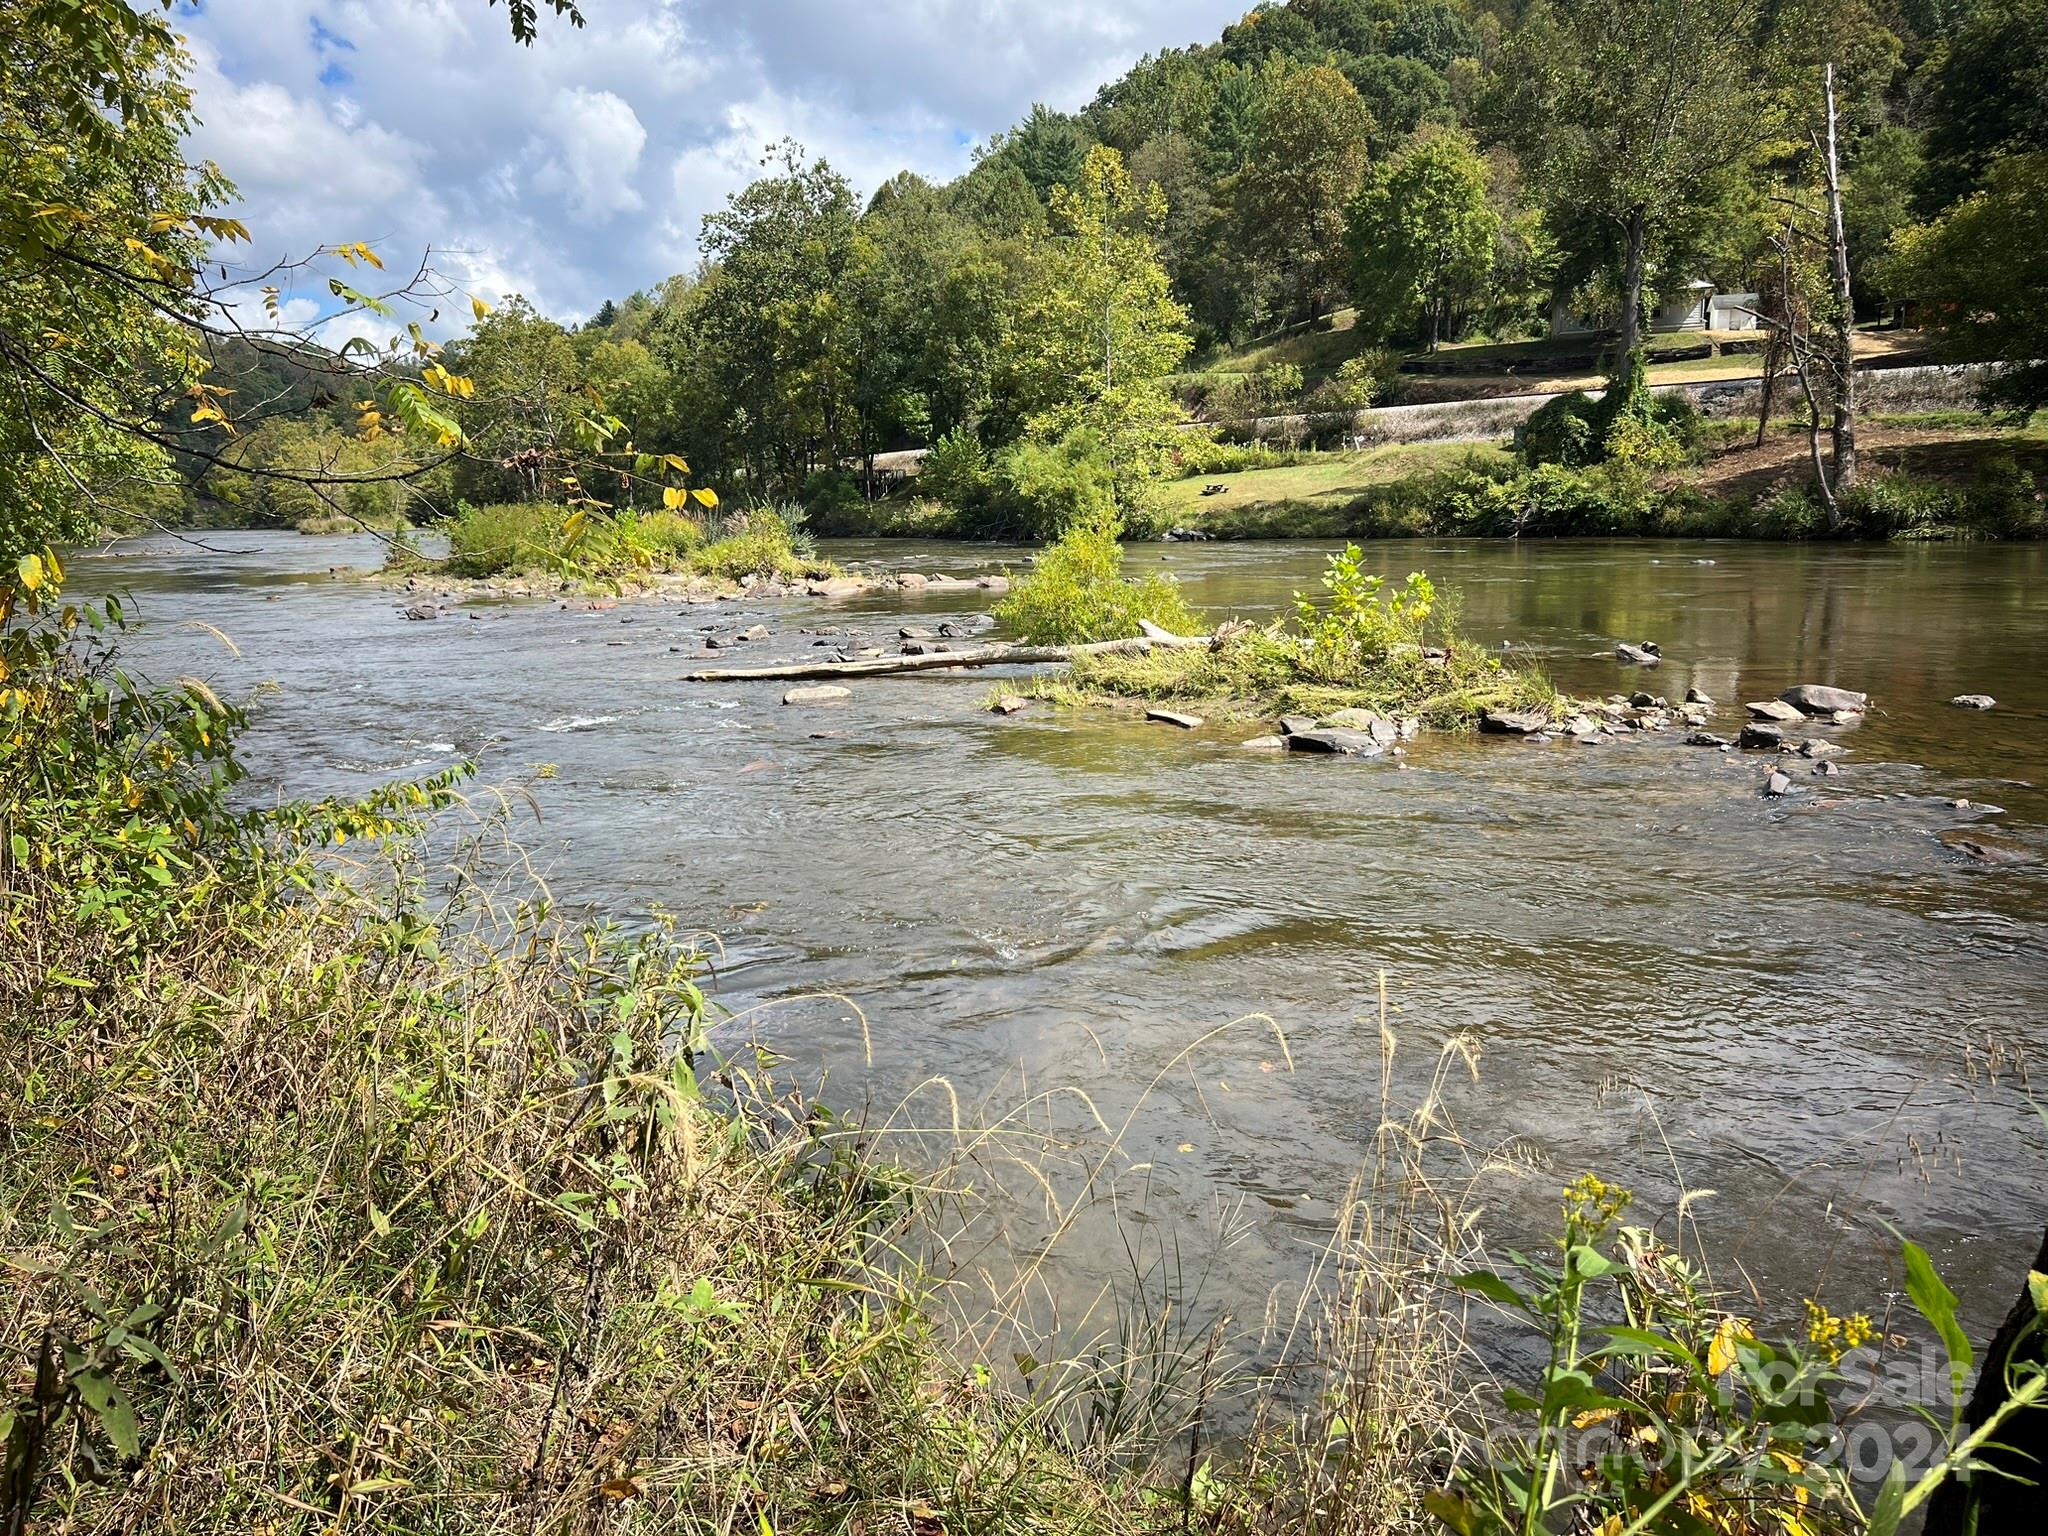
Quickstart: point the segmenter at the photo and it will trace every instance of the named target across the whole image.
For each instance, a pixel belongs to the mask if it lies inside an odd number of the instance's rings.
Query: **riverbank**
[[[420,834],[458,798],[456,774],[340,800],[237,811],[228,800],[244,716],[199,685],[132,692],[95,725],[90,678],[17,666],[0,777],[0,1246],[15,1300],[1,1313],[0,1524],[38,1530],[493,1532],[647,1518],[676,1527],[839,1531],[871,1521],[938,1529],[1117,1533],[1138,1525],[1110,1485],[1059,1445],[1040,1408],[946,1355],[933,1330],[937,1282],[899,1251],[936,1171],[903,1169],[799,1095],[706,1002],[703,961],[667,922],[579,925],[552,912],[541,885],[475,878],[505,850],[473,844],[448,867],[425,868]]]
[[[1760,445],[1736,422],[1706,422],[1696,463],[1650,475],[1543,467],[1523,470],[1506,441],[1394,443],[1336,451],[1264,446],[1219,447],[1214,465],[1155,487],[1128,521],[1133,537],[1244,540],[1434,537],[1597,537],[1902,540],[2041,537],[2048,534],[2048,420],[2002,426],[1965,411],[1870,416],[1859,431],[1863,485],[1846,500],[1847,522],[1833,533],[1811,483],[1809,447],[1803,423],[1779,419]],[[971,538],[961,514],[928,501],[899,498],[835,511],[825,527],[844,537]]]

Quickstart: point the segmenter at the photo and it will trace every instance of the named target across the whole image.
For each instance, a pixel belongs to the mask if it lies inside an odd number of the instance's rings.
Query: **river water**
[[[518,834],[563,901],[626,916],[659,904],[722,939],[715,993],[846,1109],[925,1126],[949,1115],[933,1077],[983,1120],[1047,1090],[1081,1088],[1111,1126],[1130,1119],[1113,1219],[1086,1224],[1057,1257],[1055,1294],[1084,1297],[1128,1267],[1132,1232],[1206,1274],[1203,1304],[1247,1317],[1304,1277],[1380,1114],[1379,976],[1396,1010],[1395,1102],[1414,1099],[1447,1035],[1465,1031],[1480,1047],[1479,1075],[1450,1089],[1459,1124],[1478,1142],[1515,1138],[1537,1170],[1492,1192],[1489,1229],[1527,1244],[1549,1230],[1560,1183],[1583,1168],[1629,1183],[1652,1213],[1689,1186],[1721,1280],[1793,1299],[1823,1274],[1837,1306],[1883,1304],[1897,1275],[1886,1220],[1932,1247],[1980,1340],[2004,1311],[2048,1212],[2048,1139],[2029,1105],[2025,1068],[2048,1038],[2048,550],[2041,546],[1823,547],[1611,542],[1374,544],[1369,558],[1394,578],[1419,567],[1460,595],[1469,636],[1540,665],[1568,692],[1706,690],[1732,736],[1744,701],[1823,681],[1875,695],[1833,780],[1792,759],[1797,797],[1761,799],[1759,758],[1681,746],[1678,732],[1582,746],[1424,737],[1399,762],[1276,757],[1237,748],[1252,727],[1180,731],[1103,713],[990,716],[991,673],[864,680],[841,706],[781,707],[782,683],[684,684],[708,634],[767,624],[745,661],[824,654],[814,645],[982,611],[983,591],[714,604],[481,603],[434,622],[404,622],[393,591],[330,578],[329,567],[376,562],[373,539],[214,533],[137,541],[75,564],[78,585],[134,593],[146,621],[129,654],[149,674],[197,673],[257,704],[248,757],[265,791],[334,793],[476,756],[483,782],[525,785]],[[1136,545],[1131,559],[1175,572],[1199,608],[1265,617],[1315,585],[1328,545]],[[986,546],[828,544],[841,563],[971,574],[1026,558]],[[1056,1097],[1016,1123],[1065,1134],[1086,1127],[1077,1099]],[[1616,640],[1659,641],[1666,664],[1645,674],[1613,658]],[[1023,1243],[1045,1219],[1026,1200],[1003,1223]],[[1948,706],[1962,691],[1996,695],[1988,714]]]

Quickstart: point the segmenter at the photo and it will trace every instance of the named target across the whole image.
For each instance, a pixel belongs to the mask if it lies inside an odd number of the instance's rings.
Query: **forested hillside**
[[[1197,370],[1175,400],[1168,376],[1263,336],[1347,325],[1307,380],[1286,365],[1226,380],[1252,408],[1352,408],[1381,397],[1399,351],[1458,339],[1542,336],[1554,310],[1606,327],[1610,358],[1627,354],[1649,314],[1700,280],[1755,301],[1793,330],[1825,331],[1834,309],[1823,188],[1824,72],[1833,66],[1847,268],[1858,320],[1913,310],[1954,358],[2027,358],[2045,353],[2038,244],[2020,237],[2048,187],[2048,11],[2040,0],[1790,0],[1414,0],[1293,0],[1252,10],[1215,40],[1146,56],[1073,114],[1043,105],[978,148],[970,171],[941,185],[906,171],[868,190],[790,141],[771,147],[761,177],[704,221],[702,259],[574,324],[512,302],[481,320],[448,361],[478,384],[462,420],[470,451],[416,486],[426,506],[563,496],[577,430],[680,456],[743,503],[801,502],[823,516],[876,492],[875,455],[931,447],[922,486],[984,531],[1041,534],[1111,504],[1129,507],[1187,448],[1176,425],[1205,387]],[[349,453],[300,424],[287,442],[249,436],[234,451],[336,464]],[[2010,402],[2038,400],[2038,377],[2008,379]],[[234,476],[214,473],[205,493],[234,498]],[[337,408],[327,434],[347,436],[351,413]]]

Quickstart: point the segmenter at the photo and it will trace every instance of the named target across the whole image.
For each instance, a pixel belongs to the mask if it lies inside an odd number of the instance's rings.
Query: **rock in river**
[[[1149,721],[1168,724],[1184,729],[1195,729],[1203,724],[1203,717],[1159,708],[1148,708],[1145,712],[1145,718]]]
[[[1684,743],[1692,746],[1725,749],[1732,744],[1724,737],[1700,730],[1696,730],[1689,733],[1684,739]]]
[[[1824,758],[1847,750],[1837,743],[1816,738],[1808,738],[1801,743],[1798,749],[1799,754],[1810,759]]]
[[[1765,780],[1761,793],[1765,796],[1773,798],[1782,797],[1790,793],[1792,788],[1790,778],[1782,770],[1773,769]]]
[[[1009,715],[1023,710],[1028,707],[1029,702],[1027,698],[1014,694],[1006,693],[998,696],[990,706],[992,712],[1004,715]]]
[[[1285,738],[1288,749],[1295,751],[1345,755],[1379,756],[1386,750],[1367,732],[1336,728],[1292,732]]]
[[[837,685],[814,685],[793,688],[783,693],[782,700],[783,705],[798,705],[834,702],[851,698],[851,690]]]
[[[1288,715],[1280,717],[1279,724],[1281,733],[1286,736],[1298,735],[1315,729],[1316,723],[1311,717],[1296,715]]]
[[[1737,746],[1747,750],[1776,750],[1783,744],[1782,732],[1774,726],[1763,724],[1751,724],[1744,727],[1737,738]]]
[[[1779,697],[1782,702],[1793,706],[1805,714],[1816,715],[1864,711],[1869,705],[1869,694],[1825,685],[1801,684],[1785,690]]]
[[[1288,738],[1278,735],[1263,735],[1245,740],[1239,744],[1242,749],[1269,751],[1285,751],[1288,744]]]
[[[1716,701],[1697,686],[1689,686],[1686,692],[1684,702],[1688,704],[1701,705],[1710,708],[1714,707]]]
[[[1797,723],[1806,719],[1805,712],[1792,703],[1782,700],[1748,702],[1745,706],[1753,719],[1786,723]]]
[[[1497,711],[1489,709],[1480,714],[1479,727],[1483,733],[1530,735],[1546,731],[1551,723],[1546,714],[1534,711]]]
[[[1617,656],[1623,661],[1643,666],[1654,667],[1660,663],[1661,657],[1660,647],[1655,642],[1645,642],[1639,645],[1624,642],[1617,646]]]
[[[1954,697],[1949,701],[1952,706],[1976,710],[1988,710],[1994,708],[1996,701],[1992,696],[1985,694],[1963,694]]]
[[[422,602],[408,606],[403,612],[403,618],[414,621],[432,620],[440,617],[440,610],[431,602]]]

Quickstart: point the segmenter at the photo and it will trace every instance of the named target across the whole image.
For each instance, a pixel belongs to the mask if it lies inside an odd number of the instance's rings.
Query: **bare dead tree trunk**
[[[1640,341],[1640,317],[1646,258],[1647,211],[1639,204],[1630,210],[1625,220],[1627,247],[1618,340],[1621,362],[1634,352]]]
[[[1837,144],[1837,113],[1832,62],[1824,70],[1826,117],[1825,153],[1822,157],[1828,201],[1828,233],[1834,290],[1836,355],[1832,435],[1835,492],[1845,492],[1856,484],[1857,468],[1855,385],[1853,350],[1853,312]]]

